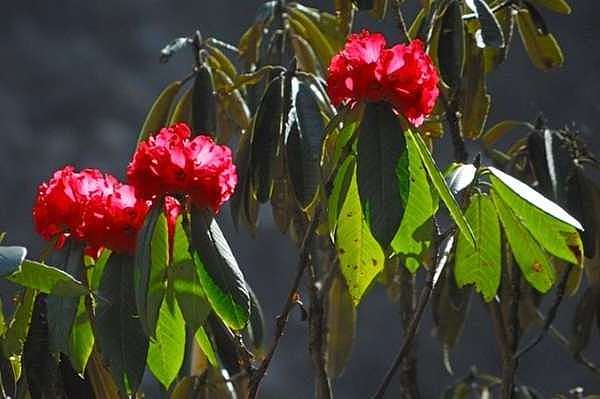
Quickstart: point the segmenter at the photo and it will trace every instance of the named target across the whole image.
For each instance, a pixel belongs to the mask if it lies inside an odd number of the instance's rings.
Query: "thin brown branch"
[[[401,5],[402,1],[400,0],[394,0],[392,4],[395,11],[398,25],[398,29],[400,30],[404,37],[407,42],[410,42],[411,40],[410,34],[401,9]]]
[[[510,262],[511,266],[510,284],[511,284],[510,296],[509,319],[508,351],[505,353],[503,364],[502,398],[511,399],[514,387],[514,380],[515,374],[518,364],[518,358],[514,356],[518,347],[520,331],[519,309],[520,297],[520,275],[518,269],[514,264],[514,262]]]
[[[545,318],[544,324],[542,329],[536,337],[529,343],[514,355],[518,359],[524,355],[542,341],[555,319],[559,308],[563,300],[567,285],[568,279],[569,279],[570,269],[566,268],[561,278],[561,280],[557,288],[555,299]]]
[[[441,245],[444,241],[445,234],[440,234],[438,232],[433,246],[436,254],[434,262],[427,275],[424,287],[422,288],[416,308],[405,332],[405,336],[399,351],[390,368],[386,374],[376,393],[372,397],[372,399],[382,399],[393,377],[396,373],[406,357],[409,354],[417,333],[427,305],[431,297],[434,285],[436,275],[439,275],[440,269],[444,267],[445,263],[441,261],[444,257],[440,250]]]
[[[259,388],[281,339],[284,334],[286,328],[289,315],[295,304],[300,283],[309,263],[309,249],[319,222],[320,216],[320,209],[317,209],[313,218],[308,225],[300,246],[300,252],[297,270],[292,286],[288,294],[281,313],[277,318],[274,338],[269,350],[260,365],[253,373],[250,379],[248,399],[252,399],[256,398]]]
[[[468,158],[468,154],[462,134],[462,130],[458,112],[455,108],[451,99],[450,100],[440,88],[440,100],[446,115],[446,119],[450,132],[454,149],[454,160],[457,162],[466,162]]]

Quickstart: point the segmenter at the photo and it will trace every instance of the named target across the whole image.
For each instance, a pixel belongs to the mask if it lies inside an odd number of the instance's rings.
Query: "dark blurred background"
[[[32,230],[31,208],[37,184],[65,164],[103,169],[121,178],[133,149],[139,128],[153,99],[166,84],[187,74],[191,65],[186,53],[165,66],[158,63],[159,50],[174,37],[190,34],[194,29],[234,44],[251,21],[260,0],[112,0],[6,1],[2,1],[0,95],[0,230],[9,232],[8,243],[29,245],[32,258],[38,256],[41,243]],[[507,63],[491,75],[489,89],[493,96],[492,111],[488,123],[506,119],[532,120],[542,111],[554,128],[575,123],[596,152],[600,149],[600,22],[600,1],[571,0],[574,11],[569,17],[543,13],[566,54],[566,66],[555,72],[539,73],[530,63],[517,36]],[[389,303],[382,289],[377,286],[360,305],[357,339],[350,365],[334,387],[337,398],[367,398],[375,390],[401,342],[401,332],[397,307]],[[232,228],[228,208],[222,211],[221,222],[242,266],[264,307],[269,333],[289,287],[294,272],[297,254],[290,240],[275,231],[269,209],[264,208],[257,238],[253,240],[245,230],[238,233]],[[474,301],[462,341],[452,353],[455,376],[450,376],[443,367],[440,347],[433,334],[430,313],[426,317],[419,343],[419,381],[424,399],[439,397],[442,388],[476,364],[481,371],[499,374],[498,357],[490,324],[480,304]],[[580,385],[589,393],[600,393],[600,379],[572,361],[569,355],[551,339],[547,339],[522,361],[517,382],[537,387],[544,398]],[[312,380],[305,328],[298,315],[294,315],[264,384],[263,398],[305,399],[312,397]],[[391,42],[400,39],[391,20],[378,25],[361,16],[356,27],[366,26],[385,31]],[[575,302],[572,298],[562,311],[557,325],[567,333]],[[449,156],[449,143],[442,141],[437,150],[445,161]],[[305,3],[330,10],[333,1],[321,0]],[[600,363],[600,346],[596,344],[587,351]],[[415,0],[406,4],[408,14],[413,15]],[[398,389],[395,385],[388,395],[393,398]]]

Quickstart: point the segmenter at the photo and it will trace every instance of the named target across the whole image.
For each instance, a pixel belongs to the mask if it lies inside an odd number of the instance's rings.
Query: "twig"
[[[543,327],[535,339],[534,339],[528,344],[517,352],[515,356],[518,359],[524,355],[542,341],[556,317],[558,309],[562,302],[565,293],[570,272],[570,269],[566,269],[563,274],[560,282],[557,288],[555,299],[545,319]]]
[[[431,297],[434,285],[435,277],[438,273],[438,268],[444,268],[445,262],[439,262],[442,258],[439,248],[444,239],[445,234],[440,236],[439,232],[435,240],[434,246],[436,253],[436,259],[428,273],[423,290],[422,288],[416,308],[406,330],[404,340],[396,357],[377,391],[372,397],[372,399],[382,399],[394,375],[411,349],[412,344],[415,338],[426,307]]]
[[[419,397],[417,379],[417,360],[416,353],[418,344],[416,337],[414,342],[406,356],[402,362],[400,368],[400,398],[410,399]],[[404,331],[409,327],[411,317],[414,313],[417,306],[417,299],[416,295],[417,289],[416,280],[416,276],[411,273],[404,267],[400,265],[401,281],[401,285],[400,289],[401,293],[400,299],[402,324]]]
[[[318,208],[308,226],[300,246],[300,251],[297,272],[281,313],[277,318],[275,335],[270,348],[262,362],[250,378],[248,399],[252,399],[256,398],[260,384],[266,373],[275,352],[284,333],[290,313],[296,301],[297,292],[302,278],[309,262],[309,252],[310,244],[314,238],[314,234],[319,222],[320,216],[320,208]]]
[[[574,358],[576,362],[584,366],[594,373],[600,375],[600,366],[598,366],[589,360],[585,356],[582,352],[577,354],[574,354]],[[570,342],[558,329],[551,325],[549,329],[550,336],[557,340],[560,343],[568,350],[570,350]]]
[[[411,38],[401,9],[401,1],[399,0],[394,0],[393,3],[394,10],[395,8],[398,25],[399,30],[401,31],[405,38],[407,42],[411,42]]]
[[[458,112],[454,108],[451,103],[451,101],[440,89],[440,95],[441,103],[445,111],[447,120],[452,138],[452,141],[454,149],[454,157],[456,162],[466,162],[468,158],[468,154],[466,148],[462,135],[462,131]]]
[[[502,399],[511,399],[513,394],[515,372],[518,364],[518,359],[514,355],[518,347],[519,336],[520,332],[519,310],[520,296],[520,275],[517,267],[511,261],[511,273],[510,280],[511,286],[509,316],[510,327],[508,346],[508,353],[505,352],[503,367]]]

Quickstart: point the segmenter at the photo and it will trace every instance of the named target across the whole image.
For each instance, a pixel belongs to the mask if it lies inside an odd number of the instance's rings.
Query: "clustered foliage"
[[[33,211],[36,230],[48,243],[39,261],[28,260],[25,247],[0,247],[0,276],[21,286],[11,321],[0,320],[2,394],[13,397],[138,397],[144,371],[148,370],[170,398],[256,398],[293,309],[298,306],[306,317],[317,399],[333,398],[333,384],[351,358],[358,305],[375,286],[384,285],[391,301],[399,303],[405,333],[398,353],[373,398],[382,398],[397,371],[403,399],[419,397],[415,344],[425,309],[431,305],[446,369],[452,373],[450,352],[460,337],[471,301],[482,300],[497,338],[501,377],[472,370],[442,393],[444,398],[541,397],[533,388],[515,383],[519,360],[548,334],[573,354],[573,360],[599,375],[600,371],[584,354],[600,305],[599,221],[600,191],[594,177],[599,165],[576,132],[548,128],[541,118],[533,123],[507,120],[489,128],[485,125],[491,105],[485,78],[506,60],[517,29],[534,66],[542,70],[561,67],[564,57],[539,8],[567,14],[571,11],[565,0],[423,0],[411,26],[406,25],[400,0],[335,0],[333,14],[296,3],[279,0],[265,2],[236,47],[200,33],[176,39],[160,52],[164,63],[191,49],[195,66],[190,75],[167,86],[154,102],[139,133],[138,144],[126,172],[127,184],[97,170],[65,167],[40,186]],[[297,243],[299,256],[296,275],[276,323],[274,339],[266,339],[260,306],[214,217],[228,200],[235,226],[256,235],[261,205],[269,203],[278,229]],[[395,21],[405,42],[389,45],[383,35],[354,28],[354,16],[361,12]],[[565,336],[552,325],[564,297],[575,295],[580,286],[586,287],[575,312],[571,335]],[[442,172],[431,153],[443,133],[451,136],[455,161]],[[539,307],[552,289],[556,293],[546,314]],[[466,150],[465,139],[481,149],[472,159]],[[521,133],[511,145],[507,133]]]

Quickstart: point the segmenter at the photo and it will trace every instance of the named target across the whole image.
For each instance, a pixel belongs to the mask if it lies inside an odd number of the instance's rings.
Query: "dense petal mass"
[[[433,109],[439,93],[438,86],[439,78],[436,70],[421,41],[415,40],[407,45],[397,45],[386,49],[386,42],[382,35],[364,31],[359,34],[350,36],[343,50],[333,58],[329,67],[328,84],[328,92],[334,105],[344,104],[352,106],[358,102],[369,102],[386,101],[391,103],[397,113],[401,114],[416,126],[420,125]]]
[[[40,185],[33,211],[33,216],[36,229],[43,238],[49,240],[55,239],[57,248],[61,248],[66,239],[71,237],[85,243],[87,254],[97,255],[101,248],[108,248],[114,251],[124,253],[133,253],[137,232],[141,226],[149,206],[148,201],[137,198],[134,187],[120,183],[115,177],[95,169],[87,169],[77,172],[70,165],[56,172],[50,180]]]
[[[386,45],[385,38],[380,34],[363,31],[360,33],[351,35],[342,51],[333,57],[329,67],[328,84],[328,93],[334,105],[347,104],[351,106],[360,101],[367,99],[371,101],[377,101],[381,99],[379,93],[379,85],[375,77],[375,69],[381,53]]]
[[[136,151],[127,171],[128,181],[135,186],[141,196],[148,199],[152,199],[158,196],[177,194],[188,195],[194,203],[201,207],[208,207],[217,213],[222,205],[229,199],[233,192],[237,183],[237,174],[232,159],[232,151],[226,146],[216,144],[211,137],[202,135],[196,137],[192,139],[189,127],[185,124],[178,124],[170,127],[161,129],[156,135],[141,143]]]

